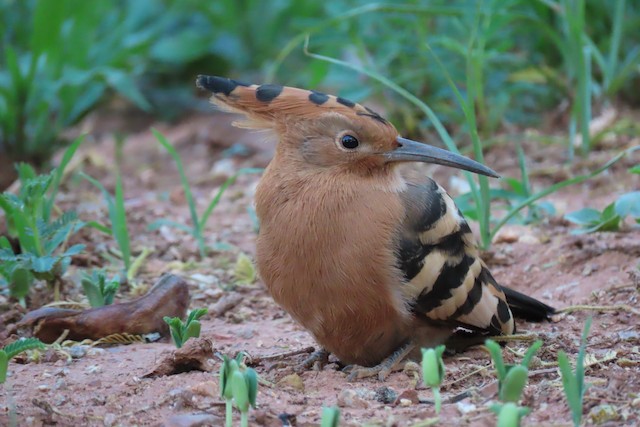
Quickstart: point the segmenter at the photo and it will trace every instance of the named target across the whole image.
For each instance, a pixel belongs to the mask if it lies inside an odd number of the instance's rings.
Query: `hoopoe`
[[[493,170],[475,161],[448,151],[400,137],[393,125],[371,109],[343,98],[307,90],[270,84],[252,85],[222,77],[198,76],[196,85],[212,93],[211,101],[225,111],[243,114],[247,119],[238,126],[275,131],[279,139],[274,157],[266,169],[256,191],[256,210],[260,223],[256,254],[259,273],[275,301],[313,335],[322,348],[306,361],[307,368],[315,361],[327,363],[329,352],[351,368],[350,379],[377,375],[383,380],[394,366],[420,347],[432,347],[448,341],[459,328],[482,335],[512,334],[516,331],[513,315],[536,321],[545,319],[555,311],[552,307],[497,283],[480,257],[470,228],[452,199],[442,187],[430,178],[412,179],[403,176],[397,166],[404,162],[421,162],[441,164],[493,177],[499,176]]]

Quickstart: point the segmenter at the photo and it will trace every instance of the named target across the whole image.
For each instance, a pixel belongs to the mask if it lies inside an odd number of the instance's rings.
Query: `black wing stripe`
[[[474,258],[465,255],[461,261],[457,264],[452,266],[448,264],[444,265],[440,273],[431,290],[425,293],[421,293],[416,302],[416,307],[424,312],[428,312],[438,307],[446,300],[453,296],[453,290],[457,288],[463,284],[470,267],[474,262]]]

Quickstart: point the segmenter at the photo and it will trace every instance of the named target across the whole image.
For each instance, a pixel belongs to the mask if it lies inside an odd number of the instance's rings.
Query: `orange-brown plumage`
[[[400,348],[437,345],[445,341],[457,326],[487,334],[513,333],[514,324],[509,305],[517,307],[517,313],[539,321],[554,310],[537,301],[497,284],[480,258],[469,227],[444,189],[430,179],[410,179],[401,175],[397,164],[406,161],[425,161],[445,164],[495,176],[493,171],[475,162],[426,145],[403,139],[392,125],[370,109],[343,99],[312,91],[271,85],[245,85],[229,79],[199,76],[198,85],[213,92],[212,101],[226,110],[242,113],[247,117],[246,127],[273,129],[280,139],[274,156],[256,190],[256,209],[260,224],[256,255],[260,274],[275,301],[311,332],[320,345],[345,363],[372,366],[380,363]]]

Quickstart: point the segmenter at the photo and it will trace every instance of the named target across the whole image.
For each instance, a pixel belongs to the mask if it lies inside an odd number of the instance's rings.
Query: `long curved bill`
[[[421,162],[438,164],[465,170],[471,172],[497,178],[501,177],[496,172],[480,163],[449,151],[401,137],[397,137],[396,141],[400,144],[395,150],[385,153],[384,156],[388,162]]]

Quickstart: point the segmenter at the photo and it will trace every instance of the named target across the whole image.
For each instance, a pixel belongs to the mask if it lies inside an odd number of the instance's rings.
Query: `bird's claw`
[[[298,367],[297,371],[302,371],[312,369],[318,371],[322,370],[324,366],[328,364],[329,360],[329,353],[326,349],[321,349],[315,351],[308,356]]]
[[[391,372],[391,368],[383,365],[384,364],[380,364],[373,367],[364,367],[357,365],[349,365],[345,367],[342,371],[348,374],[347,381],[352,382],[360,379],[372,377],[377,376],[379,381],[384,381],[388,376]]]

